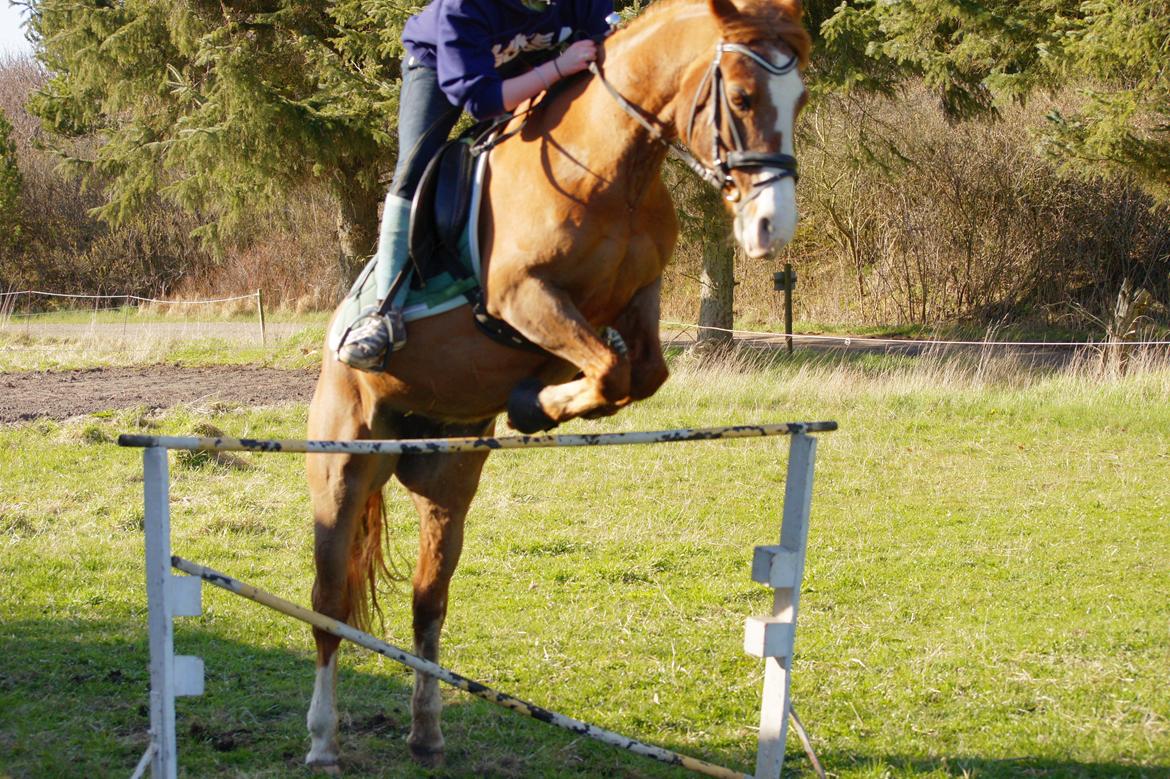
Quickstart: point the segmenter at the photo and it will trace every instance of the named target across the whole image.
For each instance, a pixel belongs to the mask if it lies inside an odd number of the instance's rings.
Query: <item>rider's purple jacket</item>
[[[439,86],[452,104],[462,107],[478,119],[504,113],[501,69],[509,76],[522,69],[508,63],[521,62],[530,65],[548,60],[559,46],[574,37],[596,36],[608,30],[604,18],[613,11],[612,0],[556,0],[544,11],[531,11],[518,0],[433,0],[424,10],[408,20],[403,30],[403,44],[408,54],[425,66],[437,70]]]

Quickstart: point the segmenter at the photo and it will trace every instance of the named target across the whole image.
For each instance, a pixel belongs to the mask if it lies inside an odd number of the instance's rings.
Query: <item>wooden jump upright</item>
[[[746,620],[744,650],[765,661],[765,676],[754,779],[779,779],[783,765],[790,704],[791,663],[809,523],[816,443],[810,433],[836,430],[835,422],[809,422],[584,435],[549,435],[482,438],[369,441],[290,441],[126,435],[119,437],[119,445],[144,448],[146,572],[151,670],[151,741],[132,777],[141,777],[149,767],[155,779],[177,779],[178,760],[175,730],[175,697],[204,693],[204,667],[201,658],[174,654],[173,617],[201,614],[201,585],[204,581],[313,625],[505,708],[590,738],[696,772],[725,779],[752,779],[749,775],[654,746],[548,710],[494,690],[330,618],[291,603],[207,567],[172,556],[170,538],[168,450],[392,454],[397,453],[438,453],[554,447],[662,443],[787,435],[791,437],[779,544],[755,548],[751,573],[752,579],[775,590],[771,615]],[[174,576],[172,567],[192,575]]]

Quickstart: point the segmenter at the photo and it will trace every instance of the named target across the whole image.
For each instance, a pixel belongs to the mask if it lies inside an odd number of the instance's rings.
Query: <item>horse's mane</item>
[[[781,41],[795,53],[802,68],[807,64],[811,47],[811,38],[801,22],[803,11],[801,0],[733,0],[740,14],[735,20],[723,24],[724,39],[730,42],[746,44],[759,41]],[[651,22],[661,14],[679,6],[708,5],[708,0],[658,0],[647,7],[637,18],[638,25]]]

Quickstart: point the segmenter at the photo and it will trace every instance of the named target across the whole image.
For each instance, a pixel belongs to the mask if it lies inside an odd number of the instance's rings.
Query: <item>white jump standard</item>
[[[803,574],[815,456],[816,440],[808,433],[836,430],[834,421],[587,435],[552,435],[485,438],[372,441],[287,441],[191,438],[132,435],[120,436],[119,445],[144,448],[146,560],[151,664],[151,742],[132,777],[141,777],[149,765],[155,779],[176,779],[178,770],[174,697],[203,694],[204,667],[201,658],[174,655],[172,619],[177,616],[195,616],[201,614],[201,585],[204,581],[305,622],[505,708],[631,752],[707,775],[727,779],[752,779],[749,775],[641,742],[534,705],[489,688],[324,615],[299,606],[206,567],[171,555],[167,450],[335,453],[441,453],[550,447],[661,443],[788,435],[791,439],[779,546],[756,547],[752,568],[752,579],[776,590],[771,616],[747,619],[744,650],[766,661],[755,779],[779,779],[783,763],[787,723],[791,711],[789,689],[799,590]],[[172,566],[190,575],[172,575]]]

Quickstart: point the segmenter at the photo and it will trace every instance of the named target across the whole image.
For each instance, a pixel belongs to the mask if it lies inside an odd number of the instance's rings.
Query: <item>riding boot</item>
[[[338,350],[338,359],[349,366],[368,371],[384,370],[390,353],[403,347],[406,341],[401,312],[409,287],[405,284],[396,284],[395,297],[387,308],[383,304],[396,278],[405,273],[408,262],[408,238],[411,201],[388,193],[384,206],[374,270],[374,278],[378,303],[365,311],[350,327],[347,337]]]
[[[394,278],[404,271],[409,261],[408,250],[408,241],[411,200],[388,193],[385,199],[380,229],[375,276],[378,300],[382,301],[388,293]]]

